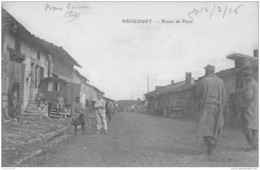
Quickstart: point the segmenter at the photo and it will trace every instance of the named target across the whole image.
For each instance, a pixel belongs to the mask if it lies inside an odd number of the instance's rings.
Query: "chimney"
[[[191,85],[193,85],[195,81],[194,78],[191,78]]]
[[[171,84],[173,85],[174,84],[174,80],[171,80]]]
[[[254,57],[258,58],[259,54],[258,51],[260,50],[256,49],[254,50],[253,51]]]
[[[163,88],[163,86],[155,86],[155,90],[157,90]]]
[[[191,83],[192,78],[192,74],[190,72],[186,72],[186,76],[185,83],[187,85],[191,85],[192,81]]]

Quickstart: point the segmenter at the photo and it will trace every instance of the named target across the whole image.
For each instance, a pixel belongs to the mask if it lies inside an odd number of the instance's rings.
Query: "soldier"
[[[70,123],[74,126],[75,134],[76,136],[77,134],[77,126],[81,125],[81,130],[82,128],[83,133],[85,133],[85,123],[83,111],[83,107],[81,103],[80,102],[80,98],[78,95],[76,98],[76,103],[75,101],[72,105],[72,123]]]
[[[107,122],[109,123],[111,120],[114,113],[114,111],[115,109],[113,104],[112,101],[108,100],[106,104],[106,110]]]
[[[105,131],[106,134],[108,134],[108,130],[106,116],[106,108],[105,110],[106,105],[105,100],[103,98],[103,94],[101,93],[99,93],[98,98],[98,100],[96,101],[94,106],[96,115],[97,127],[98,130],[97,133],[100,133],[101,128],[103,127]]]
[[[243,128],[244,133],[249,144],[249,145],[245,150],[245,151],[258,150],[258,140],[257,142],[258,136],[258,85],[256,81],[254,80],[252,71],[250,70],[245,70],[243,73],[244,80],[243,95],[242,113],[241,117]]]
[[[203,77],[199,83],[196,93],[200,101],[200,120],[197,129],[197,133],[198,137],[202,138],[203,136],[203,139],[207,148],[207,155],[211,155],[216,146],[219,135],[221,134],[222,128],[224,124],[223,114],[226,102],[226,94],[223,80],[219,78],[214,74],[215,70],[215,67],[211,65],[207,65],[205,68],[205,77]]]

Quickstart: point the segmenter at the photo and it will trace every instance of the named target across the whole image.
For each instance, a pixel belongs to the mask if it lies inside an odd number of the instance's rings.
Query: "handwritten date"
[[[239,5],[234,8],[227,6],[220,6],[215,4],[210,7],[206,6],[204,6],[198,9],[193,9],[192,11],[188,12],[189,19],[190,18],[193,22],[193,17],[198,15],[201,14],[205,13],[208,14],[208,17],[211,18],[217,13],[222,15],[222,18],[224,18],[228,15],[232,15],[233,14],[237,15],[239,11],[239,9],[244,5]]]

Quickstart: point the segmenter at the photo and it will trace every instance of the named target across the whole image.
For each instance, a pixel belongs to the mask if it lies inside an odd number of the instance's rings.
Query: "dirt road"
[[[246,146],[245,139],[241,130],[225,129],[224,133],[219,141],[215,155],[209,157],[201,153],[201,146],[195,135],[195,124],[194,122],[171,119],[157,117],[136,113],[117,113],[113,118],[109,126],[109,134],[95,134],[90,131],[87,135],[78,135],[72,138],[38,158],[31,161],[30,166],[51,166],[68,167],[77,166],[75,167],[88,166],[92,167],[95,166],[139,166],[161,166],[186,167],[193,166],[236,167],[258,166],[258,152],[245,152],[241,149]]]

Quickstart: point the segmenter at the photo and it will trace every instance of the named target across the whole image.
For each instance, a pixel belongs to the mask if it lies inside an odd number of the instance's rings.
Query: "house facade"
[[[42,91],[46,97],[48,103],[52,105],[59,93],[65,98],[65,104],[69,107],[75,100],[75,96],[81,96],[81,102],[85,108],[86,106],[86,101],[92,101],[97,97],[98,93],[105,93],[88,83],[88,79],[79,73],[74,67],[81,67],[75,59],[66,51],[63,48],[39,38],[32,34],[11,15],[6,10],[2,8],[2,58],[2,98],[3,98],[2,102],[11,102],[11,96],[15,94],[18,98],[18,100],[22,107],[22,114],[24,110],[29,112],[31,108],[35,108],[35,96],[39,88],[44,88]]]
[[[81,87],[73,81],[74,66],[81,67],[64,49],[37,37],[32,34],[12,16],[4,9],[2,8],[2,58],[2,95],[10,99],[10,94],[16,93],[23,110],[28,105],[35,102],[35,94],[37,93],[41,78],[42,79],[48,77],[57,77],[63,79],[68,83],[68,87],[64,93],[67,101],[75,101],[75,96]],[[48,93],[55,91],[58,93],[61,85],[58,83],[49,82],[48,87]]]
[[[191,75],[191,73],[186,73],[185,81],[174,83],[174,81],[171,81],[171,84],[162,87],[158,86],[156,87],[155,91],[145,94],[145,98],[149,103],[149,107],[148,109],[151,114],[160,115],[169,117],[173,117],[175,116],[175,112],[177,109],[181,110],[183,118],[184,117],[190,118],[196,116],[195,112],[192,112],[194,106],[194,102],[195,95],[194,90],[196,86],[196,82],[194,80]]]
[[[99,93],[103,93],[104,95],[104,92],[103,92],[94,86],[89,84],[88,82],[89,80],[84,76],[80,73],[79,72],[78,70],[74,69],[73,78],[73,82],[79,85],[80,85],[79,91],[80,101],[83,105],[83,108],[86,108],[87,102],[91,101],[95,101],[93,100],[97,99]]]
[[[2,9],[2,60],[2,94],[9,94],[16,93],[23,108],[28,104],[31,99],[33,101],[41,78],[46,77],[51,70],[51,60],[47,50],[43,48],[40,44],[40,40],[23,27],[18,21],[9,14],[6,10]]]
[[[145,94],[145,98],[149,103],[149,114],[158,114],[164,116],[171,116],[172,113],[181,108],[183,113],[182,113],[184,118],[194,120],[199,118],[198,107],[198,103],[196,103],[196,92],[197,84],[202,77],[201,77],[194,81],[191,77],[191,73],[186,73],[186,77],[185,81],[174,83],[174,81],[169,85],[161,87],[157,85],[155,90],[149,93]],[[226,110],[224,114],[226,122],[239,122],[241,111],[240,104],[241,94],[243,87],[243,70],[249,68],[253,70],[254,76],[258,82],[258,50],[254,50],[254,56],[249,56],[241,54],[236,53],[228,55],[227,58],[228,59],[234,60],[235,67],[225,70],[216,73],[216,75],[222,79],[224,83],[226,90],[228,100]]]

